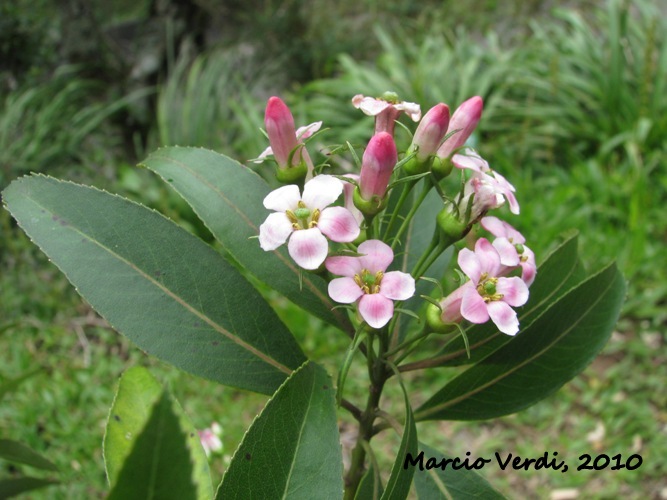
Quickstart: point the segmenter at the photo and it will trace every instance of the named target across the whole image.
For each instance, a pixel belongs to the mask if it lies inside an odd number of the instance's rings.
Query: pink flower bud
[[[427,160],[429,156],[435,153],[443,138],[446,134],[450,118],[450,111],[447,105],[440,103],[429,110],[420,122],[414,135],[410,151],[417,149],[416,159],[423,162]]]
[[[437,152],[437,156],[441,158],[448,158],[459,148],[464,145],[467,140],[475,129],[481,117],[483,106],[483,101],[481,97],[475,96],[462,103],[454,113],[449,123],[447,135],[451,134],[440,147]]]
[[[396,146],[392,136],[386,132],[380,132],[372,137],[363,155],[360,176],[360,191],[361,197],[365,200],[371,200],[373,197],[384,198],[393,169],[397,162],[398,158]]]
[[[301,154],[296,149],[298,144],[293,116],[285,103],[279,97],[271,97],[268,101],[265,113],[265,125],[272,151],[279,168],[283,169],[291,166],[295,166],[299,164],[301,159]],[[291,154],[293,154],[292,160],[290,165],[289,159]]]

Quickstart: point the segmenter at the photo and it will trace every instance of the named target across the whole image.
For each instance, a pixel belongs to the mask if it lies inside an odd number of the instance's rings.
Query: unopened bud
[[[440,147],[437,152],[437,156],[441,158],[448,158],[458,149],[463,146],[475,129],[481,117],[483,106],[483,101],[481,97],[476,96],[467,100],[460,105],[451,117],[446,135],[449,136]]]
[[[372,137],[363,155],[359,183],[360,193],[362,198],[369,201],[375,198],[381,199],[385,196],[390,178],[394,168],[398,160],[397,151],[393,138],[389,133],[381,132]]]
[[[443,208],[436,217],[437,223],[446,241],[453,243],[463,238],[468,233],[468,228],[466,224],[457,218],[454,214],[450,212],[448,208]]]

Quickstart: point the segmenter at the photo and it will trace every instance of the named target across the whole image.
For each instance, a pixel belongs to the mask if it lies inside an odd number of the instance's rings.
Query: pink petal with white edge
[[[300,200],[300,192],[298,186],[294,185],[285,185],[269,193],[264,199],[263,203],[265,208],[279,212],[284,212],[287,210],[292,210],[296,209],[298,201]]]
[[[521,262],[522,274],[521,278],[526,283],[527,287],[533,284],[536,274],[536,265],[534,253],[529,248],[524,246],[524,251],[521,257],[527,257],[527,260]]]
[[[322,211],[317,225],[321,232],[331,240],[337,242],[352,242],[360,235],[360,228],[358,223],[353,214],[347,209],[343,207],[328,207]]]
[[[288,242],[288,247],[289,253],[293,260],[301,267],[308,270],[313,270],[318,268],[326,259],[328,252],[328,242],[318,228],[311,229],[294,231]]]
[[[284,213],[280,212],[276,212],[269,215],[263,224],[259,227],[259,240],[261,248],[266,251],[270,251],[274,250],[286,242],[289,236],[293,231],[292,224]]]
[[[511,267],[518,266],[520,262],[520,258],[515,246],[508,239],[504,237],[500,237],[495,239],[492,244],[497,251],[500,256],[501,264],[505,266],[509,266]]]
[[[258,164],[263,162],[268,156],[273,154],[272,148],[268,146],[256,159],[252,160],[253,163]]]
[[[529,295],[528,287],[520,277],[512,277],[508,278],[499,278],[496,287],[496,292],[503,295],[502,301],[507,303],[511,306],[516,307],[524,305],[527,302]]]
[[[416,103],[408,102],[403,101],[393,106],[397,109],[404,111],[412,120],[416,122],[420,120],[421,116],[421,110],[420,105]]]
[[[343,182],[333,176],[325,175],[318,175],[306,183],[304,187],[304,191],[302,199],[306,206],[312,210],[317,208],[321,210],[335,202],[343,191]]]
[[[379,329],[386,325],[392,318],[394,310],[393,302],[389,299],[380,294],[367,294],[360,298],[358,306],[359,312],[364,320],[373,328]]]
[[[487,309],[487,305],[477,291],[474,285],[470,282],[467,282],[467,287],[463,294],[461,305],[461,314],[464,318],[473,323],[480,324],[485,323],[490,318]]]
[[[328,286],[328,291],[329,295],[334,301],[347,304],[355,302],[360,297],[364,294],[360,287],[356,283],[353,278],[347,277],[333,279]]]
[[[406,300],[412,297],[415,292],[415,282],[413,277],[409,274],[397,271],[393,271],[383,275],[381,283],[380,294],[392,300]]]
[[[458,258],[458,265],[462,270],[472,281],[476,285],[479,281],[482,271],[481,264],[477,255],[472,251],[464,247],[459,253]]]
[[[487,173],[490,169],[488,163],[484,160],[472,149],[468,149],[462,154],[455,154],[452,158],[452,162],[458,169],[468,169],[480,173]]]
[[[318,121],[305,126],[299,127],[296,131],[296,136],[299,141],[302,141],[310,137],[321,128],[323,121]]]
[[[486,238],[479,238],[475,245],[475,253],[479,259],[482,271],[489,274],[489,276],[493,277],[497,276],[500,271],[501,265],[501,259],[498,252]]]
[[[488,314],[494,323],[502,333],[512,336],[519,332],[519,324],[516,313],[507,303],[500,301],[496,301],[488,303]]]
[[[365,114],[369,116],[375,116],[383,111],[388,107],[392,105],[386,101],[378,99],[361,95],[357,95],[353,97],[352,102],[354,107],[361,110]]]
[[[362,270],[362,266],[358,257],[338,256],[333,256],[326,259],[325,266],[330,273],[341,276],[352,277],[356,274],[360,274]]]
[[[362,269],[364,268],[372,272],[383,271],[390,265],[393,260],[394,256],[393,252],[390,246],[379,240],[368,240],[359,245],[357,252],[364,255],[359,258]]]
[[[492,216],[487,216],[481,219],[481,225],[495,237],[504,237],[511,240],[512,243],[517,244],[517,243],[521,244],[525,243],[525,239],[521,233],[508,223],[499,219],[499,218]]]

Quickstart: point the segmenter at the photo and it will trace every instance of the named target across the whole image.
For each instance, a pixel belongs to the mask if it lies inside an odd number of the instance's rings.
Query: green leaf
[[[51,462],[35,451],[23,444],[9,439],[0,439],[0,458],[45,470],[58,471],[58,468]]]
[[[536,278],[530,289],[530,298],[526,305],[517,309],[521,330],[525,330],[545,309],[573,286],[582,282],[585,277],[583,269],[579,261],[577,251],[577,236],[575,235],[563,243],[551,253],[539,267]],[[446,344],[437,356],[444,360],[438,366],[455,366],[475,363],[510,341],[512,337],[502,334],[491,321],[480,325],[473,325],[466,330],[470,344],[470,358],[468,358],[464,342],[460,335]]]
[[[5,395],[15,391],[26,380],[30,378],[39,373],[43,372],[43,368],[38,368],[38,369],[28,372],[13,379],[8,380],[3,382],[0,386],[0,400],[1,402]]]
[[[17,179],[3,192],[6,204],[23,229],[64,273],[82,296],[119,331],[148,353],[193,374],[225,384],[268,394],[272,393],[305,358],[290,333],[254,288],[214,250],[161,215],[129,200],[91,188],[42,176]]]
[[[452,380],[422,405],[415,415],[418,420],[444,419],[449,420],[474,420],[494,418],[516,412],[550,395],[584,369],[601,349],[609,338],[618,317],[625,293],[625,281],[615,265],[610,265],[565,294],[529,326],[506,344]]]
[[[20,478],[0,480],[0,498],[5,499],[48,486],[59,484],[59,481],[54,480],[30,477],[20,477]]]
[[[251,498],[288,499],[341,498],[343,493],[343,473],[341,449],[335,407],[334,389],[331,379],[322,368],[311,362],[307,362],[289,378],[276,393],[253,423],[236,452],[217,492],[217,499]]]
[[[161,384],[144,367],[134,367],[127,370],[120,379],[114,401],[109,413],[103,447],[105,464],[109,484],[114,486],[123,481],[129,481],[132,475],[146,475],[140,481],[151,480],[151,473],[144,466],[143,460],[147,460],[158,470],[164,470],[168,465],[161,463],[160,459],[171,460],[171,456],[162,451],[163,457],[152,457],[151,446],[158,446],[173,449],[177,456],[172,458],[182,464],[186,464],[182,475],[179,471],[178,483],[188,484],[188,491],[196,489],[196,499],[212,499],[213,492],[207,459],[200,442],[197,432],[177,402],[171,398],[165,400],[165,392]],[[138,468],[131,472],[128,463],[138,462]],[[131,485],[119,486],[119,491],[126,491]],[[162,428],[150,428],[160,424]],[[192,476],[186,478],[185,471]],[[123,473],[127,476],[122,480]]]
[[[193,481],[194,468],[188,447],[188,440],[198,439],[196,434],[188,436],[180,426],[179,419],[175,413],[168,393],[164,390],[153,407],[144,428],[136,438],[131,451],[125,460],[109,496],[109,500],[148,499],[164,499],[185,500],[201,498],[211,498],[212,489],[207,496],[197,493],[197,487]]]
[[[384,491],[379,471],[375,467],[370,461],[368,469],[362,478],[359,485],[355,496],[355,500],[380,500],[381,497]]]
[[[318,276],[301,270],[289,256],[284,246],[273,252],[262,251],[256,238],[259,233],[259,227],[270,213],[263,205],[263,200],[270,190],[266,182],[253,172],[232,159],[209,150],[197,148],[170,147],[160,149],[149,156],[142,165],[154,171],[166,181],[187,201],[232,258],[258,279],[282,294],[296,304],[327,322],[352,333],[353,329],[344,310],[331,310],[336,304],[329,298],[325,281]]]
[[[487,500],[500,500],[506,498],[494,489],[482,476],[473,470],[463,468],[456,470],[449,465],[445,469],[435,468],[428,470],[415,470],[414,482],[419,500],[467,500],[473,498],[479,498]],[[420,442],[419,447],[424,454],[424,464],[428,458],[433,457],[439,462],[448,457]]]
[[[406,390],[401,381],[400,385],[403,391],[406,411],[404,431],[396,458],[392,467],[391,473],[384,492],[382,495],[382,500],[395,500],[407,498],[414,473],[414,468],[403,468],[404,460],[408,453],[412,454],[416,454],[418,445],[417,431],[413,414]]]

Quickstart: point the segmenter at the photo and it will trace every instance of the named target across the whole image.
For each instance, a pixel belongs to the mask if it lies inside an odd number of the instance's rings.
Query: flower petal
[[[328,242],[317,227],[311,229],[294,231],[289,241],[288,246],[289,254],[300,267],[309,270],[317,269],[326,259],[328,252]]]
[[[505,237],[499,237],[494,240],[492,244],[500,256],[501,265],[513,267],[518,266],[520,262],[519,256],[515,246]]]
[[[411,119],[415,122],[419,121],[421,117],[421,109],[419,104],[410,102],[403,101],[394,105],[394,107],[398,110],[404,111]]]
[[[520,265],[522,269],[522,274],[521,279],[525,282],[527,286],[530,286],[533,282],[535,278],[537,268],[534,254],[532,250],[525,246],[523,247],[524,251],[521,257],[522,259]]]
[[[471,149],[467,149],[462,153],[455,154],[452,158],[452,162],[458,169],[468,169],[478,173],[485,173],[490,171],[490,168],[487,162],[477,154],[477,152]]]
[[[510,240],[514,244],[521,244],[525,243],[525,239],[523,235],[512,226],[506,222],[499,219],[499,218],[492,216],[485,216],[481,221],[481,225],[495,237],[504,237]]]
[[[274,212],[268,216],[264,223],[259,227],[259,240],[261,248],[266,251],[270,251],[274,250],[286,242],[293,229],[292,224],[284,213],[280,212]]]
[[[490,318],[487,309],[487,305],[477,291],[472,282],[468,282],[465,286],[468,288],[463,293],[461,305],[461,315],[470,322],[478,324],[485,323]]]
[[[520,277],[512,277],[508,278],[498,278],[498,281],[496,285],[496,292],[503,295],[502,301],[503,301],[514,307],[522,306],[527,302],[529,295],[528,287]]]
[[[305,139],[310,137],[321,128],[323,121],[318,121],[305,126],[299,127],[296,131],[296,135],[297,139],[301,142]]]
[[[359,258],[362,269],[366,269],[374,273],[378,271],[385,271],[393,260],[394,256],[393,252],[390,246],[379,240],[368,240],[359,245],[358,250],[358,254],[365,254]]]
[[[300,194],[298,186],[294,185],[285,185],[269,193],[264,199],[263,203],[265,208],[279,212],[284,212],[287,210],[292,210],[296,209],[298,201],[300,200]]]
[[[516,313],[508,304],[502,301],[494,301],[487,304],[488,314],[494,323],[502,333],[513,336],[519,331],[519,324]]]
[[[398,271],[393,271],[383,275],[381,283],[380,290],[380,294],[392,300],[406,300],[413,296],[415,292],[415,280],[410,274]]]
[[[498,276],[501,266],[501,259],[498,252],[486,238],[479,238],[475,245],[475,254],[479,260],[482,272],[488,274],[492,277]]]
[[[329,295],[334,301],[347,304],[355,302],[360,297],[364,294],[360,287],[356,283],[353,278],[348,277],[347,277],[333,279],[328,286],[328,291]]]
[[[379,329],[386,325],[389,322],[393,315],[394,309],[393,302],[389,299],[380,294],[366,294],[359,300],[358,308],[359,312],[364,320],[373,328]]]
[[[369,116],[375,116],[383,111],[388,107],[392,105],[386,101],[380,99],[376,99],[371,97],[367,97],[360,94],[353,97],[352,102],[354,107],[361,110],[365,114]]]
[[[476,286],[478,282],[482,273],[482,269],[480,261],[476,253],[464,247],[459,253],[458,258],[458,263],[463,272],[470,278]]]
[[[352,277],[356,274],[360,274],[362,270],[362,266],[358,257],[344,256],[333,256],[326,259],[325,264],[327,270],[333,274],[341,276]]]
[[[328,207],[322,211],[317,225],[321,232],[331,240],[337,242],[352,242],[360,235],[360,228],[358,223],[353,214],[347,209],[343,207]]]
[[[323,209],[336,201],[343,191],[343,182],[333,176],[325,175],[318,175],[305,184],[302,200],[309,209]]]

